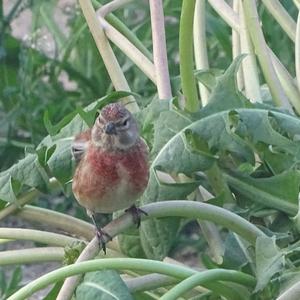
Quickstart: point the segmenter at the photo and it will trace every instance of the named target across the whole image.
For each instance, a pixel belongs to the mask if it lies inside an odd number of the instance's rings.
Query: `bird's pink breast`
[[[127,151],[109,152],[91,145],[88,149],[84,157],[81,161],[76,170],[73,180],[73,190],[76,197],[80,204],[92,211],[101,212],[111,212],[128,207],[132,203],[140,196],[146,187],[148,182],[148,161],[146,146],[141,140]]]

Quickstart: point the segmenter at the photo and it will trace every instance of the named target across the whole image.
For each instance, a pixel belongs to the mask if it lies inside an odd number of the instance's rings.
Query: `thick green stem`
[[[64,231],[77,236],[86,238],[87,240],[91,240],[95,235],[94,231],[94,227],[93,225],[74,217],[61,213],[51,210],[33,206],[27,205],[17,213],[17,217],[24,219],[31,222],[36,222],[59,229],[64,230]]]
[[[1,229],[0,227],[0,238],[6,239],[19,240],[25,240],[32,241],[40,243],[63,247],[72,243],[80,241],[78,239],[63,235],[50,232],[43,231],[30,229],[12,228],[6,228],[2,227]]]
[[[196,286],[205,284],[205,283],[213,281],[213,282],[221,280],[222,281],[229,281],[233,282],[252,287],[255,287],[256,281],[253,276],[237,271],[229,270],[216,269],[214,270],[209,270],[193,275],[182,281],[170,290],[159,299],[162,300],[172,300],[176,299],[185,293],[191,290]]]
[[[192,218],[210,221],[223,226],[237,233],[254,245],[257,237],[265,234],[254,225],[243,218],[225,209],[209,204],[183,200],[176,200],[172,201],[167,201],[152,203],[141,207],[149,216],[142,215],[142,219],[149,217],[163,217],[172,216]],[[133,225],[132,214],[126,213],[105,226],[104,229],[111,237],[113,237],[129,228]],[[62,288],[56,300],[65,300],[70,299],[74,291],[80,280],[80,276],[74,276],[66,279]],[[97,238],[94,238],[82,252],[77,261],[82,261],[92,259],[99,251],[99,244]]]
[[[25,299],[32,295],[35,292],[43,288],[52,283],[62,280],[67,277],[78,274],[95,271],[103,269],[113,269],[122,270],[126,269],[133,270],[138,270],[146,272],[152,272],[159,273],[182,279],[186,278],[197,273],[197,271],[182,266],[170,264],[152,260],[142,259],[123,258],[117,259],[98,259],[91,261],[82,262],[78,264],[67,266],[51,272],[33,281],[9,297],[8,300],[16,300]]]
[[[4,251],[0,252],[0,266],[16,264],[25,264],[40,263],[54,261],[62,261],[64,256],[64,249],[61,247],[40,247],[38,248],[25,249],[17,250],[12,250]]]
[[[182,0],[182,8],[180,21],[179,38],[179,45],[180,67],[180,72],[182,88],[183,94],[185,98],[185,107],[187,111],[193,112],[197,112],[199,109],[199,103],[197,94],[196,83],[194,75],[193,45],[193,21],[195,5],[195,0]]]
[[[228,186],[226,181],[223,177],[223,175],[217,164],[218,163],[214,163],[212,167],[208,170],[205,173],[207,177],[208,181],[212,188],[215,193],[215,196],[219,196],[223,195],[226,203],[233,203],[235,202],[231,192]]]

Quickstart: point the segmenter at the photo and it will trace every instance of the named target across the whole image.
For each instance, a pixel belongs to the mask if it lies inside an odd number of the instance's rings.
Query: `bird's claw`
[[[132,206],[125,210],[125,212],[128,212],[132,214],[134,224],[138,225],[137,226],[137,228],[139,228],[141,223],[141,215],[143,214],[147,216],[148,216],[147,212],[146,212],[143,210],[139,208],[134,205],[132,205]]]
[[[98,239],[99,243],[99,247],[102,248],[103,251],[106,255],[106,243],[107,241],[111,241],[112,239],[112,237],[107,233],[100,228],[97,228],[96,231],[96,235]]]

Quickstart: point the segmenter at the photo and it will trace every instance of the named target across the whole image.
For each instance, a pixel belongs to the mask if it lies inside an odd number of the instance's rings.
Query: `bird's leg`
[[[91,213],[90,216],[93,222],[96,229],[96,235],[98,239],[99,243],[99,247],[102,248],[103,251],[106,255],[106,240],[112,240],[112,238],[109,234],[102,230],[102,228],[98,226],[98,225],[95,219],[95,215]]]
[[[137,228],[139,228],[141,223],[141,215],[143,214],[147,216],[149,215],[143,210],[135,206],[137,205],[133,204],[132,206],[125,210],[125,212],[130,212],[132,215],[134,223],[135,224],[137,225]]]

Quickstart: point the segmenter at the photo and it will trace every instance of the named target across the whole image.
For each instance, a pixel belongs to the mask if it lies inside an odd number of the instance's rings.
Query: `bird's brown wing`
[[[76,162],[76,164],[78,164],[83,156],[87,147],[89,140],[90,142],[91,136],[91,129],[85,130],[87,131],[82,132],[75,136],[72,146],[72,153],[74,158]]]

